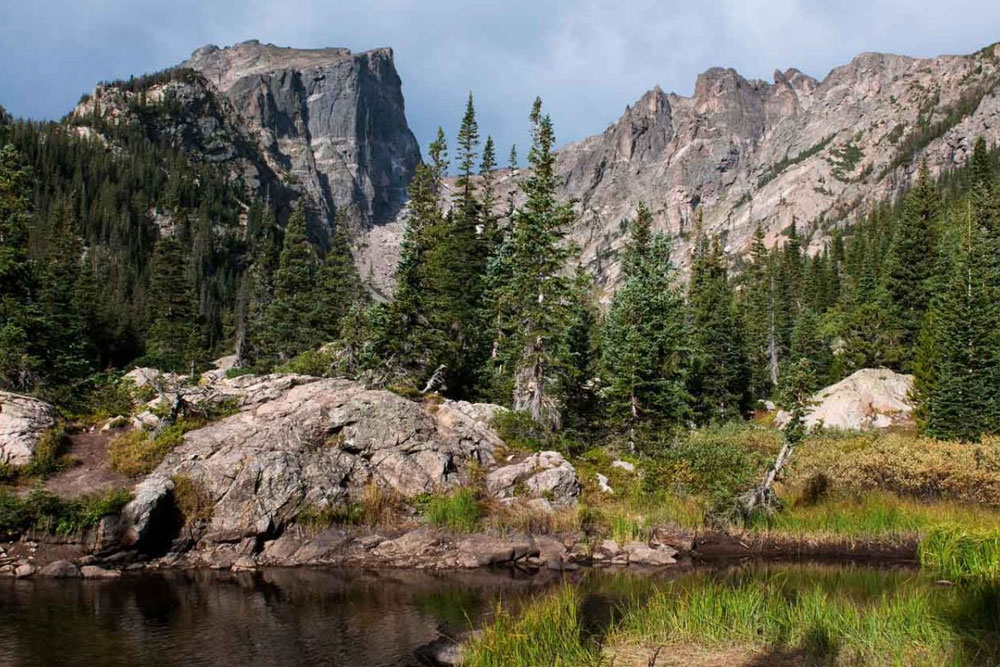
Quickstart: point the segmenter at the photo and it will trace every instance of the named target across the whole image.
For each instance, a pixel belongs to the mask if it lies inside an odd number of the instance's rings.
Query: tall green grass
[[[494,621],[465,647],[463,666],[469,667],[597,667],[603,664],[597,650],[587,645],[583,638],[578,591],[570,586],[564,586],[552,595],[541,598],[526,607],[519,617],[498,607]]]
[[[498,609],[496,617],[465,649],[465,664],[472,667],[603,666],[614,664],[647,664],[627,661],[637,655],[652,655],[656,647],[663,647],[659,664],[669,664],[670,647],[683,648],[679,653],[730,656],[733,650],[756,656],[758,664],[769,664],[770,656],[794,656],[794,664],[933,665],[1000,665],[1000,586],[994,581],[978,580],[951,587],[936,586],[934,577],[917,571],[846,567],[784,566],[684,574],[672,579],[646,579],[637,587],[633,580],[613,581],[610,589],[600,579],[585,578],[579,587],[564,586],[528,604],[519,614]],[[600,598],[621,587],[628,601],[596,627],[584,597]]]
[[[471,488],[461,488],[448,494],[431,496],[423,502],[423,513],[430,523],[439,526],[446,527],[455,532],[473,532],[478,526],[482,511],[475,493]]]
[[[918,500],[902,498],[888,492],[868,492],[825,498],[814,503],[792,502],[781,511],[768,516],[757,517],[751,527],[758,531],[772,532],[797,537],[829,537],[890,539],[904,537],[922,537],[943,526],[959,526],[972,530],[987,530],[1000,525],[1000,511],[956,502],[923,502]]]
[[[778,649],[798,653],[807,663],[919,665],[995,664],[988,661],[996,655],[996,635],[982,629],[996,627],[1000,609],[986,604],[970,615],[963,589],[934,587],[929,579],[910,572],[858,572],[849,569],[830,573],[803,572],[803,577],[780,572],[772,574],[742,573],[721,576],[701,573],[670,582],[651,597],[648,603],[630,609],[608,643],[612,646],[649,645],[692,645],[713,649],[737,646],[760,652]]]
[[[936,571],[942,576],[954,579],[970,577],[983,577],[995,580],[1000,579],[1000,534],[996,531],[972,531],[958,526],[946,526],[933,529],[919,544],[919,555],[922,566]]]

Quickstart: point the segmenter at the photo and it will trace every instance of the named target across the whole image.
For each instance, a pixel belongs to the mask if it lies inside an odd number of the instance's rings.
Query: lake
[[[374,571],[323,569],[272,569],[255,572],[181,571],[127,575],[117,580],[0,580],[0,664],[21,667],[49,665],[91,667],[136,665],[157,666],[278,666],[407,667],[421,664],[421,650],[442,635],[455,637],[489,620],[499,604],[511,608],[564,580],[561,574],[544,571],[534,575],[513,570],[431,573],[420,571]],[[641,599],[669,580],[699,573],[687,567],[643,572],[588,571],[574,574],[570,580],[582,589],[582,614],[589,632],[601,633],[626,600]],[[863,568],[873,576],[898,577],[898,568]],[[704,570],[710,573],[731,573],[734,568]]]

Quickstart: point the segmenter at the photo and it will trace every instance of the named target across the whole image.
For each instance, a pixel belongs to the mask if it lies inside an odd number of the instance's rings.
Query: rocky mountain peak
[[[393,51],[386,47],[354,54],[347,48],[295,49],[252,40],[223,48],[212,45],[198,48],[182,66],[197,70],[238,110],[269,164],[308,197],[312,211],[332,229],[338,217],[352,228],[363,271],[373,262],[366,254],[366,236],[375,228],[394,218],[406,201],[406,188],[420,159],[419,147],[407,124],[401,82],[394,65]]]

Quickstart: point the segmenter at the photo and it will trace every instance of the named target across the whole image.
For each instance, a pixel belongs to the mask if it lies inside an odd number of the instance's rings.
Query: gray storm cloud
[[[409,121],[423,147],[441,124],[452,135],[469,89],[475,93],[482,132],[493,134],[504,157],[511,142],[524,143],[527,112],[534,95],[541,95],[554,119],[561,144],[598,132],[620,115],[625,106],[653,86],[689,95],[696,75],[711,66],[733,67],[746,76],[769,79],[774,68],[796,67],[818,77],[863,51],[884,51],[919,56],[969,52],[1000,39],[1000,4],[992,0],[956,0],[936,4],[897,0],[782,0],[685,2],[641,0],[602,2],[580,0],[483,2],[452,0],[407,3],[401,0],[165,1],[107,0],[0,0],[0,103],[17,116],[60,118],[95,82],[161,69],[179,62],[204,43],[229,44],[251,38],[297,47],[344,46],[357,50],[392,45],[403,82]]]

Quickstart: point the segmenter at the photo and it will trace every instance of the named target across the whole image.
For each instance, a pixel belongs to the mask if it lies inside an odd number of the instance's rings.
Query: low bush
[[[173,492],[175,504],[185,524],[209,519],[212,515],[213,505],[211,497],[205,488],[196,481],[185,475],[177,475],[170,477],[174,484]]]
[[[290,373],[320,377],[328,376],[335,364],[336,359],[333,354],[317,350],[308,350],[301,353],[284,364],[278,366],[273,370],[280,373]]]
[[[69,439],[64,425],[60,424],[44,432],[36,446],[35,451],[29,464],[25,467],[24,472],[29,475],[43,477],[50,475],[65,467],[69,462],[65,454],[69,446]]]
[[[672,447],[664,449],[660,455],[646,464],[645,487],[650,493],[665,489],[681,496],[699,496],[704,498],[709,517],[724,514],[738,494],[757,483],[780,449],[782,441],[781,433],[773,429],[750,423],[732,423],[724,425],[699,429]]]
[[[535,452],[544,451],[557,451],[566,456],[577,456],[588,449],[585,443],[572,437],[572,433],[565,431],[553,431],[533,420],[527,413],[509,410],[500,410],[494,416],[493,425],[499,436],[510,449]]]
[[[148,432],[140,429],[132,430],[121,434],[109,443],[109,464],[113,470],[127,476],[134,477],[150,473],[170,451],[182,443],[184,434],[205,425],[208,421],[203,418],[183,418],[162,430],[154,436]]]
[[[982,443],[974,445],[942,441],[902,434],[839,436],[813,436],[803,442],[796,451],[785,486],[791,492],[800,494],[816,475],[824,475],[832,492],[860,492],[882,490],[924,500],[951,500],[1000,507],[1000,440],[987,437]]]
[[[131,493],[123,489],[113,489],[97,495],[65,500],[38,487],[24,498],[8,491],[0,490],[0,535],[10,538],[32,529],[52,534],[63,535],[73,534],[95,525],[105,516],[118,514],[131,499]]]

